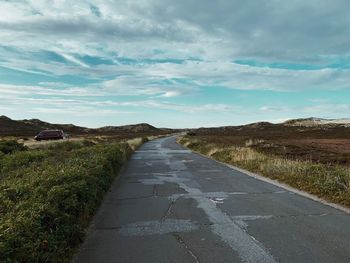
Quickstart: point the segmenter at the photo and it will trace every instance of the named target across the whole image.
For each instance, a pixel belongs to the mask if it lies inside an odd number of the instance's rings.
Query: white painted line
[[[200,189],[192,187],[186,184],[186,180],[189,179],[178,177],[176,174],[171,177],[165,177],[157,176],[152,183],[161,183],[170,182],[178,184],[179,187],[187,192],[190,197],[197,202],[197,207],[203,210],[209,220],[213,223],[211,227],[212,232],[219,236],[222,240],[224,242],[235,251],[236,251],[242,260],[247,263],[275,263],[276,261],[266,248],[258,241],[244,230],[240,224],[233,220],[226,214],[215,206],[218,201],[205,197],[203,192]],[[143,180],[139,180],[143,183],[149,183],[149,181]]]
[[[239,216],[231,216],[231,217],[233,220],[248,221],[256,220],[261,219],[269,219],[273,218],[273,215],[243,215]]]
[[[127,236],[142,236],[162,234],[173,233],[186,232],[190,232],[198,229],[198,225],[194,224],[190,220],[170,219],[166,219],[163,221],[145,221],[134,223],[132,223],[122,227],[119,231],[120,234]]]
[[[177,153],[189,153],[192,151],[188,150],[167,150],[161,149],[163,150],[136,150],[135,153],[157,153],[161,154],[161,152],[164,153],[170,153],[168,154]]]

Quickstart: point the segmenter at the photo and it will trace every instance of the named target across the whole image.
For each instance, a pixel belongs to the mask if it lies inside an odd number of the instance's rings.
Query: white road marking
[[[119,233],[125,236],[143,236],[161,234],[185,232],[189,232],[198,229],[198,225],[193,223],[189,220],[170,219],[166,219],[161,221],[145,221],[134,223],[128,224],[120,229]]]
[[[212,232],[217,235],[232,249],[237,252],[242,260],[247,263],[275,263],[276,261],[273,257],[261,243],[251,236],[245,231],[244,227],[232,219],[225,213],[220,210],[201,190],[193,186],[192,175],[187,170],[185,163],[180,160],[176,161],[172,160],[170,163],[171,154],[168,150],[160,149],[159,154],[166,159],[170,169],[174,173],[171,177],[157,176],[151,181],[143,179],[139,181],[145,184],[163,184],[167,182],[174,183],[187,192],[190,198],[191,198],[197,202],[197,207],[202,209],[212,223],[211,228]],[[224,195],[218,198],[225,198]],[[181,173],[182,177],[177,176]]]
[[[251,263],[269,263],[276,262],[270,253],[265,249],[261,243],[256,240],[240,227],[240,225],[238,224],[227,215],[217,208],[216,205],[207,198],[200,195],[202,192],[198,189],[189,187],[184,183],[180,183],[179,186],[187,192],[193,194],[197,194],[192,198],[198,202],[198,207],[202,209],[207,215],[209,220],[213,223],[212,227],[212,231],[216,234],[221,237],[221,239],[233,249],[237,252],[244,262]]]
[[[175,174],[171,177],[156,176],[152,182],[159,184],[169,182],[178,184],[181,189],[185,190],[188,194],[188,198],[194,199],[197,203],[197,207],[202,209],[213,224],[211,225],[212,232],[219,236],[225,243],[238,253],[242,260],[247,263],[275,263],[276,261],[273,257],[263,246],[263,245],[245,231],[242,225],[236,222],[215,206],[217,205],[209,198],[200,189],[192,187],[186,184],[189,180],[186,178],[182,178]],[[183,167],[175,162],[170,166],[174,168],[182,168],[181,171],[185,173]],[[143,183],[150,183],[150,181],[144,180],[139,181]],[[180,161],[179,161],[182,165],[184,164]]]

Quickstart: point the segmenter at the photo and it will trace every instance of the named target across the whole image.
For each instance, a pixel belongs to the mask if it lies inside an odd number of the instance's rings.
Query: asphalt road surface
[[[135,153],[112,187],[91,225],[86,239],[74,261],[81,263],[96,262],[154,263],[177,262],[181,263],[190,262],[200,263],[239,262],[255,263],[272,262],[315,262],[319,263],[350,262],[350,216],[339,210],[306,198],[269,183],[261,181],[190,151],[177,144],[175,136],[147,142]]]

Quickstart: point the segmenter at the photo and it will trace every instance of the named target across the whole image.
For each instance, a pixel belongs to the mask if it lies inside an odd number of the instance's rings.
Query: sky
[[[15,119],[26,119],[35,118],[55,123],[70,123],[90,127],[96,127],[146,122],[156,126],[173,128],[234,125],[263,121],[280,122],[288,119],[305,117],[340,118],[350,117],[350,3],[346,0],[291,0],[267,0],[263,1],[249,0],[97,0],[93,1],[33,0],[0,0],[0,114]]]

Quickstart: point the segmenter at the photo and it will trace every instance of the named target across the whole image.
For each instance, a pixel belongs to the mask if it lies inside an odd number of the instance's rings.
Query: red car
[[[43,130],[45,131],[41,131],[38,135],[33,138],[38,141],[45,140],[53,140],[64,139],[65,136],[63,131],[61,130]]]

